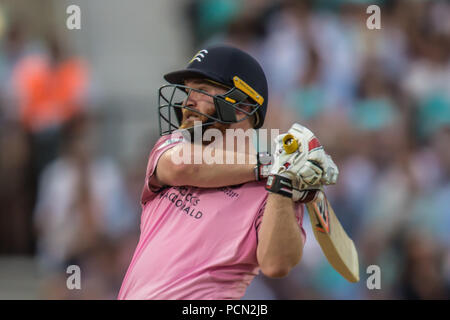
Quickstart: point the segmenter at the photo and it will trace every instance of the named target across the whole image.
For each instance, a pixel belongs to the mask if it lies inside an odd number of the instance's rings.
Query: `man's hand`
[[[308,202],[313,200],[318,190],[322,189],[324,185],[335,184],[337,180],[339,172],[331,157],[325,153],[319,141],[309,129],[298,124],[294,124],[286,134],[279,135],[275,140],[276,145],[273,154],[273,162],[266,189],[272,192],[279,193],[285,196],[290,197],[295,201]]]
[[[298,124],[294,124],[287,133],[290,134],[303,146],[303,151],[300,147],[298,151],[306,153],[306,161],[304,164],[300,163],[296,163],[293,169],[297,174],[301,180],[301,184],[300,189],[310,188],[310,187],[334,184],[336,184],[339,173],[339,170],[330,156],[326,154],[322,146],[319,141],[311,131],[307,128]],[[296,169],[300,166],[299,170]]]

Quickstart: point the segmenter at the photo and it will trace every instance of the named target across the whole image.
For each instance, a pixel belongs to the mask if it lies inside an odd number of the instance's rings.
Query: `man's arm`
[[[278,194],[270,193],[268,198],[258,236],[259,240],[257,250],[257,259],[262,272],[269,277],[278,278],[286,276],[293,267],[298,264],[302,256],[303,246],[303,242],[302,233],[295,216],[294,203],[290,198],[282,196]]]
[[[160,185],[181,186],[187,185],[196,187],[211,188],[240,184],[251,181],[255,181],[255,177],[254,168],[256,164],[256,155],[245,155],[235,152],[212,149],[211,156],[214,157],[217,152],[222,152],[222,164],[212,163],[214,164],[207,164],[204,158],[201,164],[194,164],[194,147],[190,144],[191,150],[187,163],[182,163],[178,164],[173,161],[174,157],[183,158],[183,148],[186,148],[186,143],[181,143],[163,153],[158,162],[156,170],[156,177]],[[237,164],[239,156],[246,160],[244,164]],[[226,158],[233,159],[233,164],[226,164]]]

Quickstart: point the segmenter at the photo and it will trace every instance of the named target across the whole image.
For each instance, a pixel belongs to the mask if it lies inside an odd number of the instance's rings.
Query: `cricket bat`
[[[309,215],[314,235],[330,265],[347,280],[351,282],[359,282],[359,268],[358,255],[354,243],[345,231],[335,214],[323,191],[319,191],[316,200],[306,203],[306,207]]]
[[[336,216],[332,208],[323,191],[319,190],[315,200],[305,203],[309,215],[314,235],[328,261],[334,269],[350,282],[359,282],[359,266],[358,255],[353,241],[347,234]],[[283,147],[287,155],[296,152],[301,152],[305,147],[301,148],[302,145],[310,147],[308,141],[298,141],[293,135],[288,133],[283,139]],[[292,130],[302,131],[301,126],[293,125]],[[304,155],[304,161],[306,161],[306,156]]]

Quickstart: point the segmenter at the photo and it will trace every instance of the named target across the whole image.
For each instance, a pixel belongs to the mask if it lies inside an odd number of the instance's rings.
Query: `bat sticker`
[[[314,203],[315,212],[317,217],[321,224],[317,224],[316,227],[317,230],[323,233],[330,233],[329,214],[328,210],[328,206],[326,198],[325,197]]]

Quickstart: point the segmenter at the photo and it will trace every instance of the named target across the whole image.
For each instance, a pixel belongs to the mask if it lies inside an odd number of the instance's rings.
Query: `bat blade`
[[[335,214],[324,193],[320,191],[317,199],[306,204],[310,219],[314,235],[328,261],[336,271],[342,275],[347,280],[351,282],[359,282],[359,266],[358,255],[353,240],[347,234]]]

